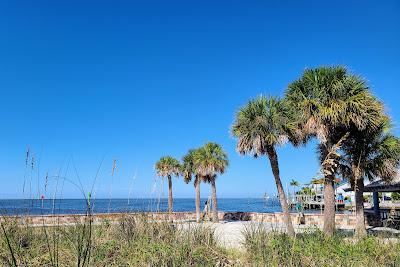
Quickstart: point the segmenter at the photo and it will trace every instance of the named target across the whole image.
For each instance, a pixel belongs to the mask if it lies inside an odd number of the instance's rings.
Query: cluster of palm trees
[[[261,96],[250,101],[237,112],[235,120],[232,126],[232,133],[237,139],[237,151],[241,154],[249,154],[255,157],[266,155],[269,159],[275,180],[288,234],[294,235],[292,223],[286,199],[279,174],[279,168],[276,147],[282,145],[288,141],[295,146],[304,145],[312,138],[316,138],[319,142],[317,147],[324,183],[324,230],[326,234],[332,235],[335,228],[335,205],[334,182],[336,177],[340,176],[344,179],[348,180],[355,191],[356,205],[356,236],[362,236],[366,235],[364,219],[363,198],[364,179],[372,180],[378,178],[390,180],[396,176],[400,161],[400,140],[391,133],[391,124],[389,116],[385,113],[383,104],[372,93],[364,79],[350,73],[343,67],[332,66],[305,70],[299,79],[289,84],[283,99],[272,97]]]
[[[374,96],[364,79],[348,72],[346,68],[339,66],[329,66],[305,70],[301,77],[288,85],[284,98],[260,96],[250,101],[238,110],[231,131],[237,142],[237,151],[241,154],[247,154],[257,157],[267,155],[273,173],[288,235],[295,235],[287,201],[281,181],[276,147],[289,142],[295,146],[305,145],[312,139],[318,139],[317,152],[319,157],[324,186],[324,232],[331,236],[335,229],[335,204],[334,181],[339,176],[349,182],[356,193],[356,236],[366,236],[364,218],[363,199],[364,179],[373,180],[379,178],[389,181],[396,176],[400,163],[400,139],[391,134],[391,120],[385,112],[383,103]],[[218,221],[215,183],[216,175],[224,172],[228,164],[227,155],[218,144],[209,143],[200,148],[191,150],[183,158],[183,164],[171,157],[164,157],[155,165],[159,176],[168,177],[169,185],[169,210],[172,211],[172,190],[171,175],[182,175],[187,183],[193,179],[196,190],[196,207],[197,221],[200,217],[200,182],[206,182],[212,184],[213,210],[213,220]]]
[[[219,144],[210,142],[199,148],[189,150],[187,154],[182,159],[182,163],[170,156],[163,157],[156,163],[155,168],[158,176],[163,177],[167,177],[168,181],[169,194],[168,197],[168,211],[173,212],[172,180],[172,176],[182,176],[187,184],[193,180],[196,193],[196,221],[200,222],[200,186],[201,182],[205,182],[211,184],[212,192],[212,202],[213,206],[212,219],[214,222],[218,222],[217,194],[216,191],[216,179],[218,174],[223,174],[228,166],[228,159],[227,155]]]

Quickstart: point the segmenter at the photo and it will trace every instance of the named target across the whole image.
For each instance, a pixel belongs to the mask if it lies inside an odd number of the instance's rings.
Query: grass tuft
[[[269,231],[262,225],[252,225],[244,231],[244,242],[246,262],[250,265],[255,266],[361,266],[400,266],[400,244],[398,239],[391,239],[374,237],[370,236],[363,239],[355,239],[338,233],[331,237],[316,229],[300,234],[298,234],[294,239],[283,233],[274,232]]]

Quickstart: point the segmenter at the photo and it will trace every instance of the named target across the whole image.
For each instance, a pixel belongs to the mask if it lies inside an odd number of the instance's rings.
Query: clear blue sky
[[[151,196],[154,183],[154,163],[163,155],[170,155],[180,158],[188,150],[209,141],[220,142],[229,154],[230,166],[226,174],[218,178],[217,189],[219,197],[260,197],[264,192],[275,193],[275,187],[267,158],[240,157],[235,150],[235,140],[230,136],[229,129],[237,109],[251,98],[261,94],[282,95],[287,84],[298,77],[305,68],[322,65],[341,64],[367,78],[376,95],[384,101],[396,125],[395,134],[400,133],[397,126],[400,119],[399,93],[400,73],[400,1],[180,1],[0,1],[0,111],[1,115],[0,150],[0,199],[21,197],[25,171],[29,180],[32,171],[25,169],[25,153],[28,146],[36,157],[32,186],[36,194],[36,180],[39,172],[40,189],[43,194],[45,172],[54,175],[61,167],[64,172],[67,164],[73,158],[83,184],[88,190],[103,156],[104,160],[96,188],[98,197],[108,197],[111,180],[112,160],[118,160],[112,188],[112,197],[127,197],[133,173],[138,170],[132,191],[133,198]],[[318,170],[314,142],[305,148],[297,149],[287,146],[279,150],[282,178],[285,184],[293,178],[305,182],[310,180]],[[180,180],[174,180],[174,194],[179,197],[194,197],[194,188]],[[65,184],[63,197],[80,197],[80,193],[72,186]],[[49,197],[55,185],[50,182],[45,196]],[[209,185],[203,185],[202,196],[209,195]],[[72,164],[67,176],[76,181]]]

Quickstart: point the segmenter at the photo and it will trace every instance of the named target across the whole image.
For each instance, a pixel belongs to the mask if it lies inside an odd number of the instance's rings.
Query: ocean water
[[[0,212],[4,215],[15,215],[30,214],[34,215],[49,214],[83,214],[86,210],[86,203],[84,199],[59,199],[53,200],[49,199],[43,200],[33,199],[13,199],[11,200],[0,200]],[[134,212],[141,211],[166,211],[168,206],[168,199],[163,199],[137,198],[135,199],[110,199],[93,199],[91,203],[92,209],[94,213],[106,213],[125,212],[130,211]],[[261,198],[218,198],[218,211],[228,211],[233,212],[237,211],[246,212],[279,212],[281,210],[278,200],[265,200]],[[175,198],[173,207],[174,211],[195,211],[195,199],[189,198]],[[201,209],[203,209],[206,199],[201,199]]]

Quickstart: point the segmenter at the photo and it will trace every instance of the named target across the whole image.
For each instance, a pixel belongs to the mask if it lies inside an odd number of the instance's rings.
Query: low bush
[[[386,239],[374,237],[367,237],[363,239],[357,240],[342,234],[338,233],[331,237],[327,236],[322,232],[316,229],[300,234],[298,234],[294,239],[285,234],[269,231],[262,225],[253,225],[244,231],[244,238],[245,256],[247,264],[254,266],[361,266],[400,266],[400,245],[397,239]]]
[[[143,217],[136,217],[128,215],[119,222],[105,222],[97,225],[77,222],[71,226],[37,226],[21,225],[15,220],[8,220],[1,223],[3,229],[1,237],[0,254],[1,265],[8,266],[223,266],[230,265],[226,250],[218,245],[212,228],[199,225],[177,225],[168,221],[153,221]]]
[[[228,250],[220,246],[213,229],[200,224],[177,224],[167,220],[155,221],[144,216],[135,216],[127,215],[118,222],[106,221],[94,224],[89,217],[68,226],[57,225],[47,226],[23,224],[15,219],[2,218],[0,233],[0,266],[7,266],[400,266],[400,245],[397,238],[368,237],[358,240],[339,233],[330,238],[317,229],[312,229],[293,238],[281,233],[268,229],[262,224],[252,224],[244,233],[243,249],[234,249]]]

